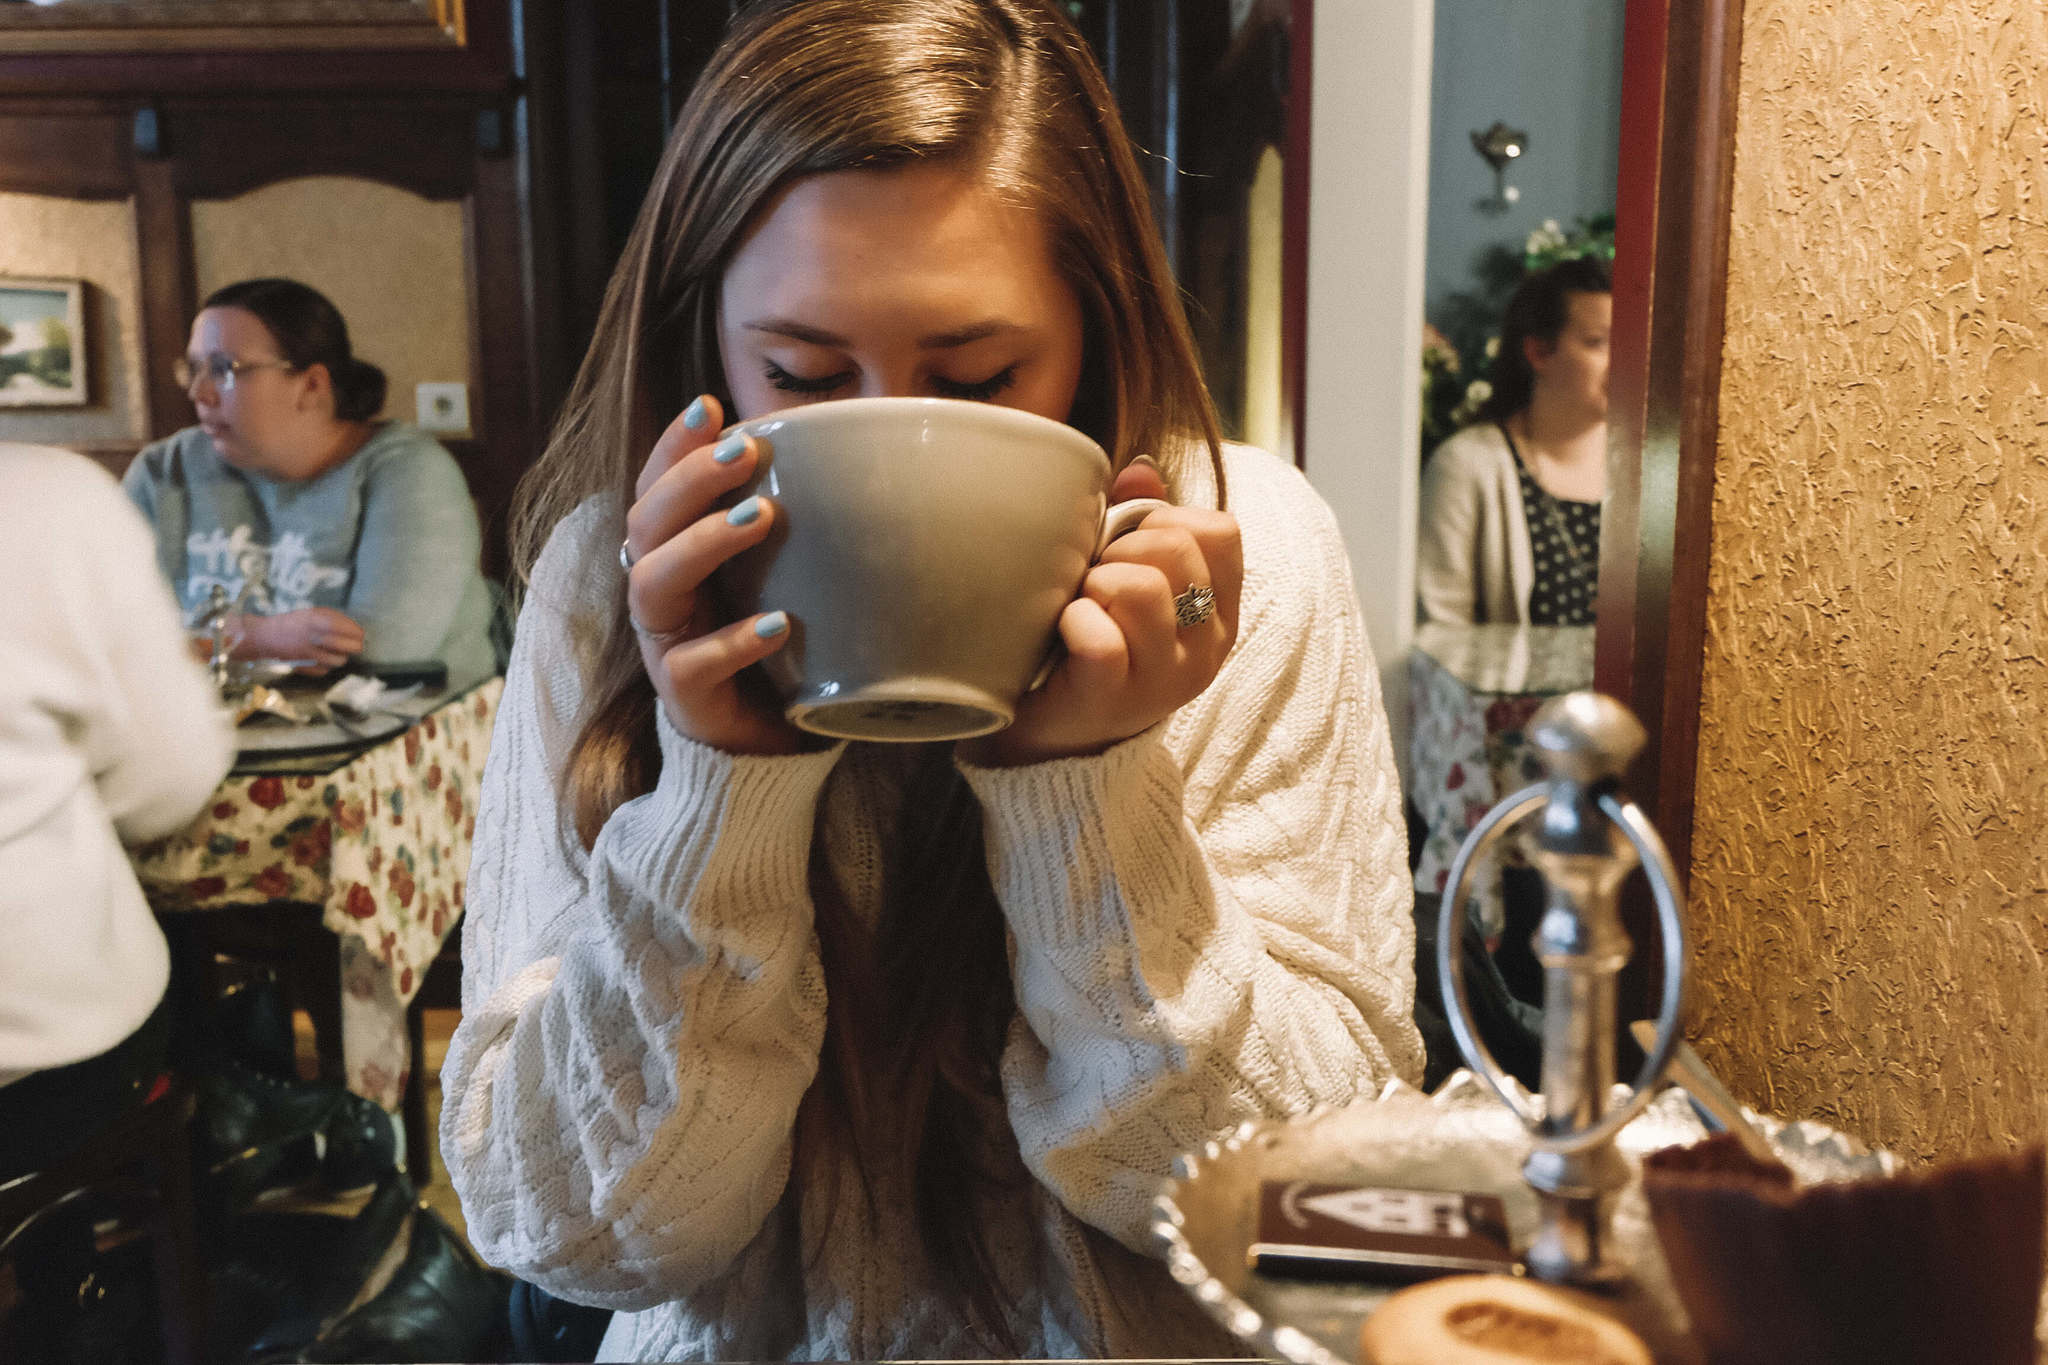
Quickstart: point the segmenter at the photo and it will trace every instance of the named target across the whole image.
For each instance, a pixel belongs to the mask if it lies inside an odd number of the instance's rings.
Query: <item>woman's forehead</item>
[[[1572,323],[1582,326],[1606,326],[1612,317],[1612,297],[1610,293],[1589,291],[1571,291],[1566,296],[1567,317]]]
[[[722,300],[728,311],[807,311],[822,305],[886,308],[890,300],[937,302],[965,293],[981,300],[981,307],[1031,310],[1048,290],[1062,288],[1043,220],[966,172],[946,166],[922,165],[878,171],[838,171],[807,177],[792,184],[765,207],[731,259],[723,280]]]
[[[275,343],[268,328],[256,314],[238,306],[204,308],[194,319],[191,335],[194,342],[212,350],[235,351],[239,348],[267,347]]]

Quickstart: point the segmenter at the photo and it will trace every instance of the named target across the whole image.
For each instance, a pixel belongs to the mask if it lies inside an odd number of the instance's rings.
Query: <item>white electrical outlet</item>
[[[447,433],[467,433],[470,429],[467,384],[456,382],[428,382],[416,384],[416,425],[423,431]]]

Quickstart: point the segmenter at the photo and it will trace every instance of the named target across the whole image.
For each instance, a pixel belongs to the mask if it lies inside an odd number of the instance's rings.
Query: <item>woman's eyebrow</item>
[[[920,338],[917,344],[919,348],[929,350],[954,348],[1004,333],[1023,330],[1021,324],[999,319],[986,320]],[[778,335],[824,347],[845,348],[850,343],[838,334],[791,319],[770,317],[744,323],[742,329]]]
[[[964,327],[922,337],[918,343],[919,349],[946,349],[965,345],[1000,334],[1022,330],[1020,324],[998,319],[988,319]]]
[[[831,347],[845,347],[847,343],[845,339],[831,332],[789,319],[770,317],[743,324],[743,329],[778,335],[816,345]]]

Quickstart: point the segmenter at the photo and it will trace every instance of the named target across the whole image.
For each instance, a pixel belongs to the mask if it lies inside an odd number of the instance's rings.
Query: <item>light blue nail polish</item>
[[[762,509],[761,500],[757,497],[749,497],[729,510],[726,516],[727,523],[734,526],[746,526],[758,519]]]
[[[746,440],[744,434],[735,433],[713,448],[712,457],[717,464],[726,465],[736,461],[746,451]]]
[[[757,637],[765,639],[774,637],[783,633],[788,628],[788,617],[784,611],[775,611],[762,617],[755,623],[754,630]]]
[[[692,431],[701,430],[708,421],[709,413],[704,401],[701,397],[692,401],[683,414],[683,422],[686,428]]]

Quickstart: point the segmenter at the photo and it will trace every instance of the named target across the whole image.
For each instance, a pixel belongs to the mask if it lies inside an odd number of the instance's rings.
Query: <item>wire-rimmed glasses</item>
[[[238,360],[224,353],[214,352],[196,360],[188,356],[181,356],[174,362],[173,377],[188,394],[202,378],[211,383],[218,393],[224,395],[233,392],[239,375],[248,371],[263,369],[277,369],[289,372],[302,368],[282,360]]]

